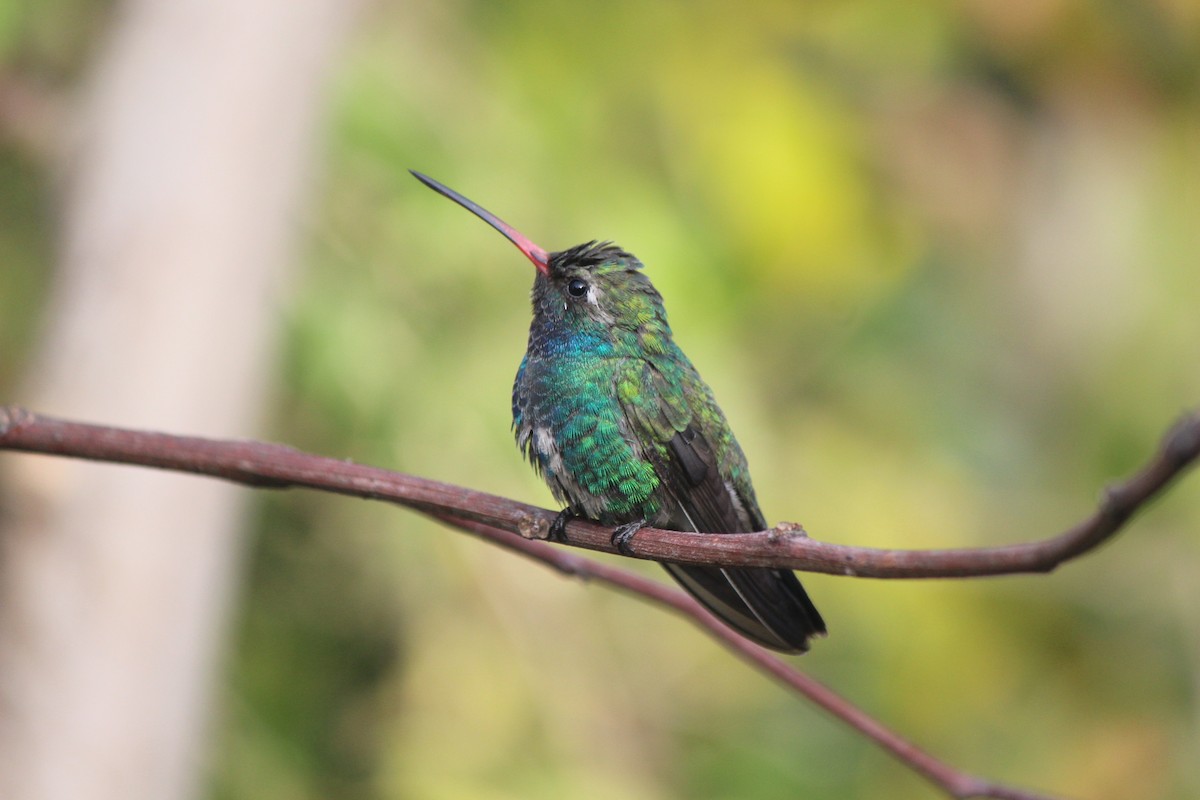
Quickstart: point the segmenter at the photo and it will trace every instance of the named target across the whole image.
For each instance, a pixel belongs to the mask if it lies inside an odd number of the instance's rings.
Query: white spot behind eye
[[[603,292],[596,285],[591,284],[585,297],[586,301],[595,309],[593,316],[604,324],[611,325],[614,323],[614,317],[608,310],[604,309],[600,302]]]

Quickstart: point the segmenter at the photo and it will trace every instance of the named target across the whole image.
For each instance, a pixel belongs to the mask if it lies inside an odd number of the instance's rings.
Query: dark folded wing
[[[744,494],[722,476],[714,449],[682,398],[674,397],[657,371],[647,365],[639,376],[643,392],[649,390],[658,402],[648,402],[645,394],[637,409],[628,409],[630,419],[654,440],[666,443],[666,447],[650,455],[672,506],[670,516],[672,527],[706,533],[744,532],[766,529],[766,524],[753,497]],[[732,569],[664,564],[668,572],[703,605],[740,633],[766,647],[786,652],[807,651],[809,637],[826,633],[824,622],[794,573],[788,570],[751,568]]]

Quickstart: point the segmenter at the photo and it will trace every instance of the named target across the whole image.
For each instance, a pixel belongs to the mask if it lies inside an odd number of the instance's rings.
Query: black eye
[[[577,278],[572,280],[568,283],[567,290],[570,295],[576,297],[580,297],[587,293],[588,286],[587,282],[581,279]]]

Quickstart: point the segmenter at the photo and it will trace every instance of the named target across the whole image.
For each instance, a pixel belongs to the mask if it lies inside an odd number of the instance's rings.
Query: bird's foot
[[[580,517],[573,509],[568,506],[558,513],[554,521],[550,525],[547,538],[551,541],[561,543],[566,541],[566,527],[569,522]]]
[[[647,521],[643,518],[638,520],[622,525],[614,529],[611,539],[611,542],[620,554],[632,557],[633,553],[628,546],[633,537],[638,531],[647,526]]]

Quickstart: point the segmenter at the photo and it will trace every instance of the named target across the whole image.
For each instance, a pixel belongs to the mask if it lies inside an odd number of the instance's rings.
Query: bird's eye
[[[567,286],[567,290],[570,295],[574,297],[581,297],[587,292],[588,286],[587,282],[581,279],[577,278],[570,281]]]

